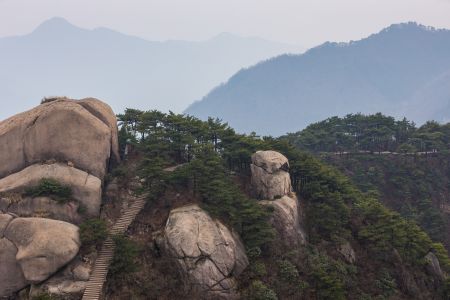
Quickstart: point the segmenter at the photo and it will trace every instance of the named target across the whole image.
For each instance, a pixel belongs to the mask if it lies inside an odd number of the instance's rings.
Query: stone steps
[[[103,286],[106,281],[109,267],[114,255],[115,245],[112,239],[113,235],[122,234],[126,231],[140,211],[144,208],[147,196],[145,195],[134,200],[131,205],[123,209],[121,216],[113,226],[108,235],[108,237],[104,242],[100,251],[93,270],[83,295],[82,300],[96,300],[100,299],[103,290]]]

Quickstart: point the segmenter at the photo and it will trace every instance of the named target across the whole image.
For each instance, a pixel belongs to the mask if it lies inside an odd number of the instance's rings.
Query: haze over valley
[[[104,99],[117,111],[122,111],[127,107],[146,108],[150,107],[166,111],[180,112],[195,100],[200,99],[218,84],[225,81],[241,68],[248,67],[262,60],[284,53],[300,53],[303,47],[269,41],[258,38],[246,38],[227,33],[222,33],[206,41],[196,42],[170,40],[163,42],[150,41],[104,28],[89,30],[78,27],[61,18],[52,18],[42,24],[28,35],[0,38],[0,78],[2,85],[0,96],[2,103],[7,103],[0,113],[0,119],[34,106],[45,96],[67,96],[77,98],[92,96]]]

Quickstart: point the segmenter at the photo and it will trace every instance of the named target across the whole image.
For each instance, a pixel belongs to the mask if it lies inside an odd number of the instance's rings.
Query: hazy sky
[[[383,28],[390,24],[408,21],[415,21],[427,25],[444,28],[450,28],[450,0],[0,0],[0,37],[28,33],[40,23],[48,18],[60,16],[81,27],[92,28],[101,26],[153,40],[181,39],[188,40],[199,40],[206,39],[221,32],[229,32],[245,36],[257,36],[272,40],[312,46],[328,40],[337,41],[345,41],[362,38]]]

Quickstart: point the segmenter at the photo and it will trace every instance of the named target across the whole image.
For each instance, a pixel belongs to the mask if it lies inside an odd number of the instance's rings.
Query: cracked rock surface
[[[252,155],[251,173],[252,175],[252,185],[255,196],[259,199],[263,199],[270,200],[284,196],[288,194],[292,191],[290,176],[288,171],[289,169],[289,163],[287,158],[278,152],[272,151],[259,151]]]
[[[306,234],[300,223],[299,204],[297,197],[292,197],[284,196],[280,199],[274,200],[264,200],[260,202],[263,205],[273,206],[274,211],[271,220],[272,224],[277,231],[283,243],[288,247],[297,247],[306,243]]]
[[[4,214],[0,214],[0,229],[3,233],[0,239],[0,296],[7,296],[21,289],[31,283],[38,283],[47,279],[59,269],[73,259],[78,252],[80,245],[78,227],[69,223],[54,220],[39,218],[13,218],[9,215]]]
[[[248,265],[248,260],[245,253],[245,249],[240,239],[221,223],[213,219],[197,205],[191,205],[171,210],[164,232],[164,247],[167,253],[176,260],[181,270],[187,286],[198,290],[204,293],[207,299],[233,299],[238,297],[236,290],[236,278]]]
[[[259,151],[252,155],[251,174],[252,188],[260,202],[261,205],[269,206],[273,207],[273,214],[271,218],[271,223],[276,230],[281,241],[286,247],[297,247],[306,243],[306,236],[305,231],[302,227],[302,215],[299,200],[292,191],[291,181],[289,171],[289,163],[287,158],[283,155],[274,151]]]

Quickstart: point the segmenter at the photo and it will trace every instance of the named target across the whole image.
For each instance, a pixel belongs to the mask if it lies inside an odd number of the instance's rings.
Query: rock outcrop
[[[356,254],[353,248],[349,242],[345,242],[338,246],[338,251],[348,263],[353,264],[356,262]]]
[[[69,264],[56,274],[47,280],[40,284],[36,284],[31,287],[29,294],[30,298],[36,297],[42,294],[48,293],[57,298],[66,299],[81,299],[82,296],[90,276],[92,270],[90,265],[81,261],[79,258],[75,258]]]
[[[289,163],[287,158],[278,152],[272,151],[259,151],[252,155],[251,174],[252,189],[256,197],[261,200],[260,204],[273,207],[273,214],[271,220],[272,224],[276,230],[281,241],[286,247],[296,247],[306,243],[306,234],[302,227],[299,200],[292,191],[291,181],[289,171]]]
[[[14,218],[6,214],[0,214],[0,218],[3,234],[0,239],[0,296],[7,296],[21,289],[31,283],[38,283],[47,279],[59,269],[72,260],[78,252],[80,245],[78,227],[69,223],[53,220],[41,218]]]
[[[255,196],[260,199],[272,200],[276,198],[280,198],[285,195],[289,194],[292,190],[290,176],[288,171],[289,169],[289,163],[287,158],[278,152],[272,151],[259,151],[252,155],[251,174],[252,172],[252,185]]]
[[[0,180],[0,193],[19,193],[24,191],[28,187],[36,186],[42,178],[53,178],[62,184],[70,186],[72,190],[72,195],[73,199],[80,202],[86,209],[86,213],[90,216],[94,216],[98,215],[100,209],[102,189],[101,188],[102,183],[100,179],[76,168],[68,166],[67,164],[55,163],[50,164],[35,164],[26,168],[21,171]],[[21,212],[11,211],[23,216],[27,215],[28,211],[23,214]],[[55,210],[61,209],[61,205],[56,203]],[[0,209],[1,207],[1,199],[0,201]],[[20,205],[20,201],[16,206]]]
[[[282,241],[289,247],[296,247],[306,243],[306,235],[300,223],[299,210],[299,205],[297,197],[292,197],[284,196],[280,199],[274,200],[263,200],[259,203],[273,207],[273,214],[271,220],[272,225],[273,225]]]
[[[213,219],[197,205],[189,205],[171,211],[165,228],[163,245],[166,252],[175,259],[185,280],[187,286],[203,293],[207,299],[233,299],[237,297],[236,290],[236,277],[247,267],[248,263],[244,247],[239,238],[221,223]]]
[[[109,127],[111,131],[111,156],[115,163],[119,163],[120,161],[119,147],[118,138],[118,134],[117,119],[115,114],[112,109],[108,105],[101,101],[97,99],[93,98],[85,98],[87,99],[80,100],[76,102],[87,110],[99,119]]]
[[[113,126],[112,121],[115,117],[110,108],[96,100],[90,99],[79,101],[61,99],[42,104],[31,110],[12,117],[0,123],[0,178],[19,171],[31,165],[49,160],[55,160],[63,162],[70,161],[79,169],[87,172],[103,180],[107,169],[111,153],[118,159],[117,127]]]
[[[446,276],[444,274],[440,266],[439,260],[433,252],[429,252],[425,257],[425,259],[427,262],[426,268],[429,273],[437,278],[442,281],[444,281]]]
[[[40,218],[16,218],[10,222],[4,234],[5,238],[12,242],[16,246],[18,250],[16,258],[19,263],[27,281],[34,283],[40,282],[46,279],[60,268],[72,260],[78,252],[80,245],[78,227],[69,223],[55,220]]]
[[[96,99],[73,100],[65,98],[56,98],[45,102],[35,108],[0,122],[0,296],[8,296],[30,284],[48,283],[46,287],[60,294],[82,292],[90,274],[80,270],[75,271],[78,275],[64,276],[65,281],[61,281],[53,275],[59,270],[67,267],[79,251],[80,245],[78,227],[70,223],[77,224],[84,219],[99,216],[102,193],[102,181],[111,164],[120,162],[116,116],[109,106]],[[71,189],[71,198],[60,201],[52,196],[32,196],[26,193],[27,189],[39,185],[42,179],[53,179]]]
[[[28,285],[28,283],[24,276],[20,266],[16,259],[17,251],[16,246],[12,242],[5,238],[1,238],[0,241],[0,297],[4,296],[8,296],[17,291],[23,288]]]

